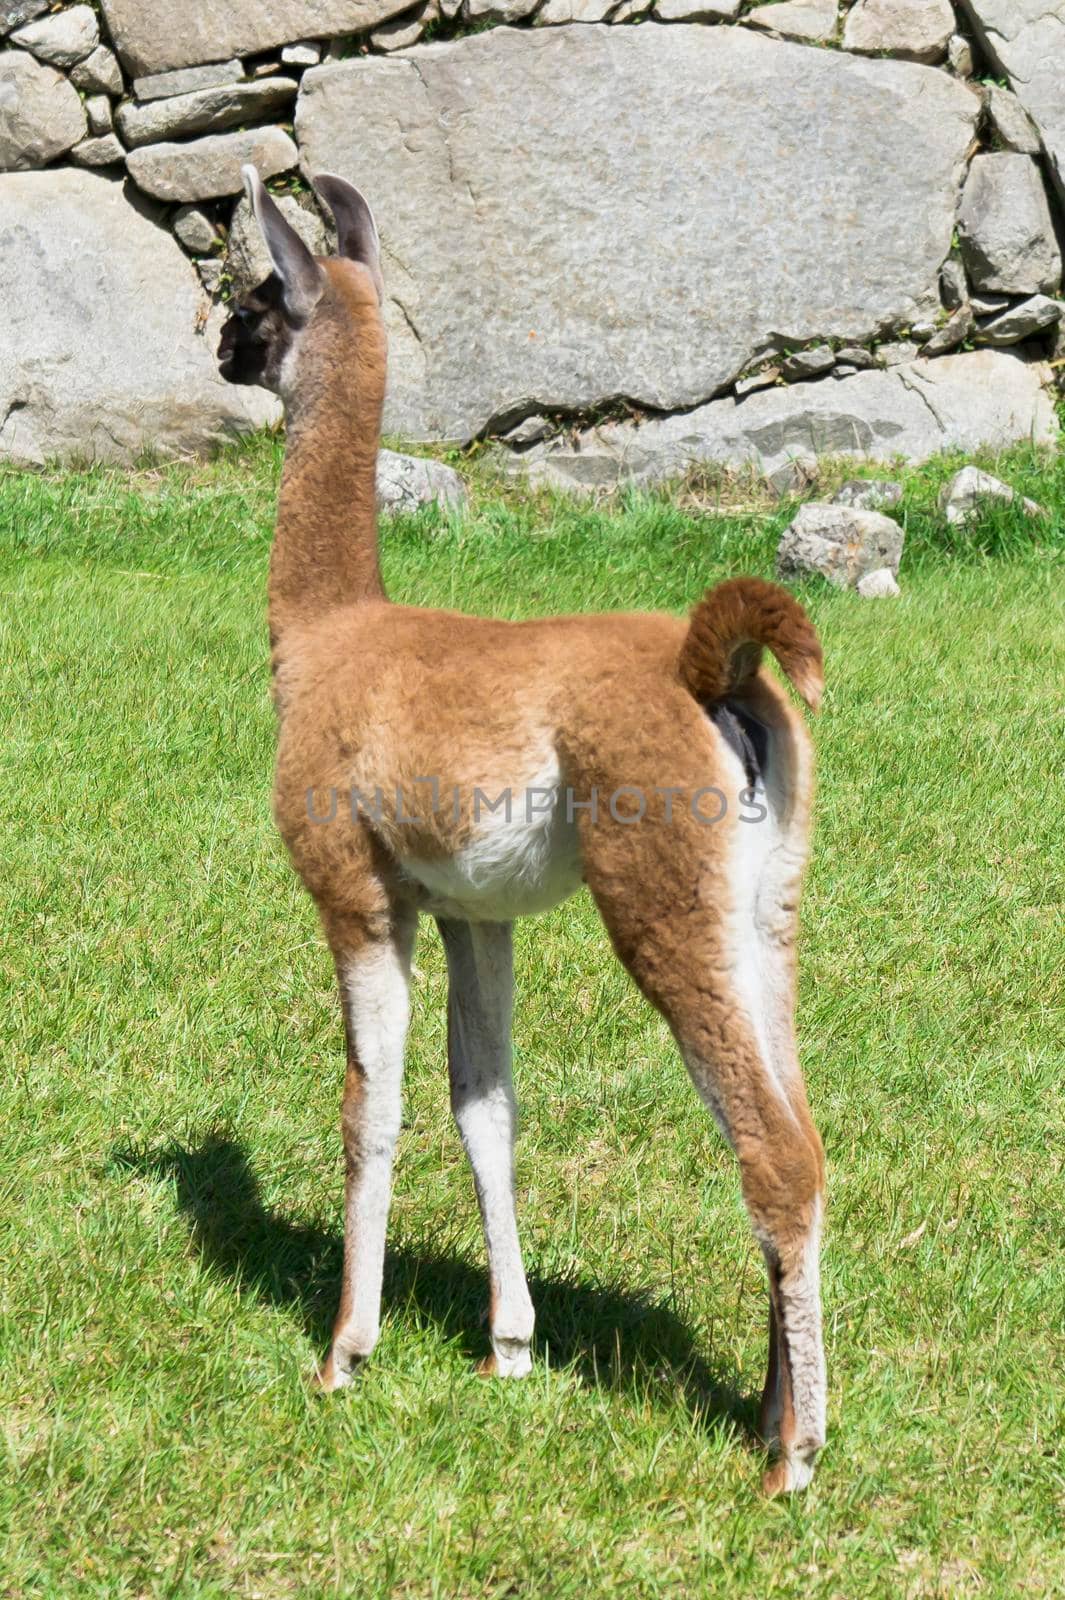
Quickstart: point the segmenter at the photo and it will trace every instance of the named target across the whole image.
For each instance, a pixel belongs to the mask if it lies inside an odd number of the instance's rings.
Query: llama
[[[727,580],[701,599],[688,622],[660,614],[581,615],[513,623],[390,603],[383,590],[377,547],[375,476],[386,372],[379,240],[371,212],[356,188],[332,175],[314,180],[337,225],[338,256],[314,258],[248,166],[244,180],[274,271],[237,305],[222,334],[218,364],[225,379],[274,389],[287,408],[287,444],[269,578],[269,623],[278,732],[274,816],[296,870],[315,901],[335,963],[348,1045],[341,1125],[346,1162],[344,1259],[339,1314],[318,1383],[325,1392],[345,1386],[377,1342],[394,1147],[398,1136],[412,950],[419,912],[436,917],[449,967],[448,1044],[451,1105],[474,1175],[490,1270],[488,1375],[518,1378],[530,1371],[534,1313],[523,1268],[514,1197],[515,1103],[511,1078],[512,920],[554,906],[586,882],[620,961],[671,1029],[693,1083],[737,1157],[744,1200],[769,1273],[769,1353],[760,1428],[774,1455],[763,1482],[767,1494],[806,1487],[825,1434],[825,1387],[818,1254],[825,1164],[799,1067],[794,1034],[796,921],[813,792],[812,749],[803,719],[762,659],[765,646],[812,711],[822,696],[822,656],[816,633],[797,601],[776,585],[754,578]]]

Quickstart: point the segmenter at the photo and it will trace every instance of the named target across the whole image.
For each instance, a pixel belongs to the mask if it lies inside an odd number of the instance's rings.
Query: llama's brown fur
[[[774,585],[747,578],[721,585],[698,604],[690,622],[659,614],[579,616],[510,623],[391,604],[383,593],[377,557],[374,478],[387,361],[369,223],[353,208],[360,259],[319,260],[314,280],[253,182],[252,193],[280,276],[251,299],[256,350],[235,324],[223,346],[223,372],[239,381],[273,381],[287,399],[289,437],[270,572],[269,607],[279,731],[274,814],[295,866],[317,904],[344,992],[349,1056],[343,1116],[348,1185],[345,1274],[333,1348],[322,1375],[334,1388],[373,1344],[397,1089],[394,1049],[373,1027],[394,1011],[401,1052],[406,964],[418,911],[439,916],[452,969],[452,1096],[475,1167],[489,1241],[493,1347],[488,1369],[524,1371],[531,1320],[515,1237],[475,1113],[507,1079],[508,999],[484,963],[509,961],[509,934],[497,926],[526,908],[524,883],[503,886],[507,915],[446,876],[487,835],[474,797],[535,784],[546,763],[572,797],[579,865],[622,963],[670,1024],[693,1079],[737,1153],[744,1196],[770,1273],[770,1356],[762,1424],[782,1455],[765,1480],[769,1490],[803,1486],[824,1433],[816,1240],[824,1164],[793,1045],[796,912],[812,802],[812,759],[804,722],[760,657],[767,645],[811,707],[821,698],[821,653],[814,631],[795,600]],[[750,837],[734,813],[707,827],[687,800],[714,785],[730,796],[746,783],[740,761],[707,712],[723,701],[746,710],[767,732],[770,770],[766,782],[777,843],[749,885],[738,865]],[[278,290],[293,262],[317,293],[307,314],[292,315]],[[642,794],[647,812],[637,824],[605,804],[619,789]],[[766,991],[752,996],[743,931],[750,920]],[[353,791],[365,801],[381,792],[376,812],[349,814]],[[315,820],[331,791],[342,797],[333,822]],[[331,179],[330,204],[343,211],[346,187]],[[448,800],[432,812],[427,777]]]

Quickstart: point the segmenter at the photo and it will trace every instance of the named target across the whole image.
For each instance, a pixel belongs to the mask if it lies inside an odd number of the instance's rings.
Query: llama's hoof
[[[493,1343],[493,1352],[483,1359],[476,1369],[478,1375],[483,1377],[520,1378],[527,1376],[531,1371],[532,1363],[530,1345],[518,1341],[502,1339]]]
[[[768,1497],[774,1497],[782,1494],[802,1491],[811,1483],[814,1473],[814,1459],[795,1456],[782,1456],[765,1473],[762,1480],[762,1491]]]
[[[351,1385],[362,1362],[360,1358],[349,1358],[347,1365],[337,1361],[331,1353],[322,1367],[316,1370],[311,1379],[310,1386],[315,1394],[326,1395],[341,1390]]]

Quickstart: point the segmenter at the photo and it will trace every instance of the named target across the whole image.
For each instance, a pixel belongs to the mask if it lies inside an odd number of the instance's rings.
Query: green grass
[[[765,1289],[730,1158],[690,1090],[663,1028],[614,963],[586,896],[520,929],[517,945],[520,1212],[539,1325],[533,1377],[514,1387],[478,1381],[471,1367],[486,1348],[484,1264],[471,1183],[446,1108],[443,959],[434,930],[421,936],[381,1345],[356,1389],[323,1402],[304,1383],[328,1337],[340,1265],[340,1020],[312,906],[291,877],[268,815],[272,748],[263,593],[278,446],[270,441],[209,467],[0,478],[0,811],[4,823],[0,1213],[0,1595],[65,1596],[791,1597],[1062,1595],[1063,1095],[1061,761],[1065,465],[1020,452],[1000,469],[1052,513],[1036,525],[1005,509],[948,538],[933,507],[945,462],[907,477],[902,599],[872,603],[812,585],[804,594],[825,640],[830,691],[819,725],[820,815],[804,917],[801,1046],[831,1169],[825,1272],[831,1438],[810,1494],[789,1504],[761,1500],[752,1403],[764,1370]],[[771,571],[775,537],[791,511],[721,480],[689,494],[596,507],[522,496],[482,471],[467,520],[408,519],[385,536],[386,575],[395,597],[512,616],[590,607],[684,606],[723,574]]]

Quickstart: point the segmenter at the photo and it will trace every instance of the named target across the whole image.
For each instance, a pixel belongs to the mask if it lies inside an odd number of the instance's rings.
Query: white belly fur
[[[523,785],[512,788],[510,812],[482,810],[475,834],[465,847],[450,858],[430,861],[409,857],[400,858],[403,869],[426,890],[425,909],[437,915],[469,921],[506,921],[548,910],[573,894],[582,882],[582,868],[576,822],[569,819],[557,764],[552,762]],[[550,802],[544,791],[552,791]]]

